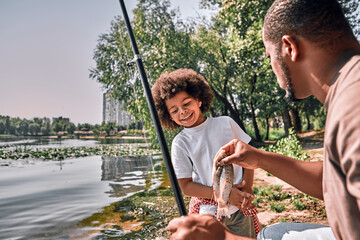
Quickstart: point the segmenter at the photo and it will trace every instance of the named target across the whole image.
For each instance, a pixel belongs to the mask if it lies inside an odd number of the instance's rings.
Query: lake
[[[84,236],[93,229],[79,229],[75,227],[76,223],[114,202],[118,201],[137,192],[158,187],[161,183],[161,175],[153,170],[153,156],[130,157],[126,156],[107,157],[101,156],[93,156],[57,161],[45,161],[34,159],[0,160],[0,239],[79,239],[78,236]],[[97,140],[80,140],[68,139],[59,141],[53,140],[39,144],[39,141],[32,141],[35,139],[12,139],[6,147],[12,147],[25,144],[31,148],[48,147],[88,146],[104,144]],[[2,141],[3,148],[6,142]]]

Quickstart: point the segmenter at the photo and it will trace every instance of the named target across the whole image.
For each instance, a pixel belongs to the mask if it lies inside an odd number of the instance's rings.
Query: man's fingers
[[[220,166],[223,166],[231,164],[231,162],[232,158],[230,158],[231,156],[227,157],[226,157],[220,160]]]
[[[172,233],[177,231],[177,229],[182,222],[184,221],[184,217],[178,217],[173,219],[172,219],[169,223],[167,227],[167,230],[171,232],[172,232]]]

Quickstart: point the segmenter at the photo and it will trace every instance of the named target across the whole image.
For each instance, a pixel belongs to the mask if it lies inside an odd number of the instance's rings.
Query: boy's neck
[[[201,114],[196,122],[193,126],[187,128],[192,128],[198,126],[203,123],[204,123],[207,118],[207,117]]]

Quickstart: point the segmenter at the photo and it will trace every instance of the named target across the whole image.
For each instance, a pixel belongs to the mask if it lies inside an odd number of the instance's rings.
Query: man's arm
[[[323,199],[322,184],[322,179],[323,165],[322,161],[310,162],[306,162],[294,159],[280,154],[268,152],[255,148],[239,140],[234,139],[220,149],[219,152],[224,149],[228,156],[219,161],[221,165],[226,165],[231,163],[240,165],[241,167],[252,169],[261,168],[291,185],[304,192],[319,199]]]

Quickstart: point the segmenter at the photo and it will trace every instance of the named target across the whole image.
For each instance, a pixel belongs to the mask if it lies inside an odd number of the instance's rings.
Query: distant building
[[[124,105],[123,102],[120,102],[116,99],[111,98],[111,89],[107,89],[103,94],[103,122],[107,123],[111,122],[115,122],[117,125],[122,126],[128,126],[131,122],[135,122],[134,121],[131,115],[124,109]]]

